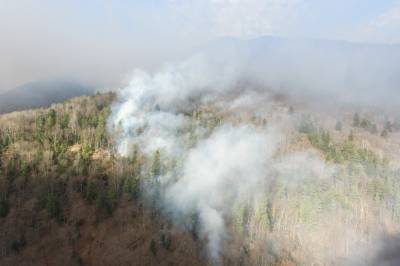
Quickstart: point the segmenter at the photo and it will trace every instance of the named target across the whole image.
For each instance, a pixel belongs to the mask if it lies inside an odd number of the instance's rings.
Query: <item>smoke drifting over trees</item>
[[[283,39],[265,38],[247,42],[228,40],[216,43],[199,53],[182,62],[167,65],[158,72],[151,74],[138,70],[134,71],[130,84],[119,92],[118,100],[113,106],[108,126],[119,153],[129,157],[137,149],[150,159],[155,153],[160,154],[164,163],[157,175],[149,178],[157,181],[148,184],[148,193],[166,215],[172,217],[178,225],[187,223],[187,217],[195,216],[199,227],[195,228],[208,243],[209,255],[218,262],[222,242],[230,237],[226,225],[234,215],[235,210],[232,206],[247,204],[253,209],[260,196],[268,190],[269,183],[279,176],[296,183],[313,176],[319,179],[341,175],[343,179],[347,174],[340,173],[340,166],[327,165],[312,152],[308,150],[296,153],[281,154],[277,147],[285,133],[285,128],[292,119],[289,111],[282,119],[257,122],[257,117],[267,117],[268,111],[274,104],[274,95],[282,94],[297,101],[338,104],[366,106],[373,104],[377,106],[396,104],[396,93],[398,64],[393,61],[393,54],[373,46],[360,46],[343,43],[327,43],[320,41],[295,41]],[[328,153],[331,147],[329,134],[310,125],[299,131],[309,134],[310,142]],[[217,115],[224,110],[236,113],[249,112],[254,119],[239,119],[239,123],[226,121]],[[208,106],[217,110],[216,115],[211,114],[212,119],[201,122],[207,115],[207,111],[197,114],[200,106]],[[384,94],[377,95],[376,86],[383,88]],[[354,236],[354,245],[362,236]],[[380,52],[382,57],[374,58]],[[330,54],[324,53],[328,47]],[[339,96],[332,100],[333,95]]]
[[[159,263],[164,256],[180,254],[185,243],[175,244],[182,238],[193,247],[186,250],[191,260],[206,264],[273,265],[367,265],[382,261],[397,262],[394,250],[398,250],[397,235],[400,229],[400,120],[398,104],[400,100],[400,45],[356,43],[289,36],[309,36],[293,28],[301,15],[296,9],[304,10],[303,1],[185,1],[138,1],[126,8],[122,2],[103,2],[93,10],[93,4],[62,3],[59,7],[47,0],[40,12],[26,12],[39,6],[35,2],[27,0],[25,9],[20,13],[21,4],[5,0],[0,12],[0,37],[6,37],[1,43],[0,90],[31,80],[58,78],[77,80],[101,89],[110,88],[113,92],[74,99],[45,109],[0,115],[0,226],[4,235],[11,227],[15,232],[0,241],[3,259],[15,262],[11,257],[41,238],[32,232],[53,220],[71,228],[71,238],[63,245],[74,251],[71,256],[77,263],[90,261],[94,232],[117,212],[121,226],[116,229],[122,237],[129,229],[136,239],[122,244],[127,254],[142,254],[149,263]],[[32,222],[25,237],[14,222],[24,215],[25,207]],[[396,19],[397,9],[393,9],[389,16],[379,16],[380,25]],[[242,4],[244,10],[255,10],[255,16],[240,16],[242,9],[236,3]],[[82,210],[92,210],[91,221],[82,220]],[[147,220],[154,220],[154,229],[143,225]],[[77,241],[87,248],[85,253],[80,251]],[[81,230],[86,239],[80,240]],[[313,37],[333,36],[317,34]],[[150,231],[138,237],[142,231]]]

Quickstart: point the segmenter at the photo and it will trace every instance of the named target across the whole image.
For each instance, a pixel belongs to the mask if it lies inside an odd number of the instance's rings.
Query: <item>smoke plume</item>
[[[279,123],[268,125],[248,122],[236,124],[229,122],[223,123],[211,114],[205,112],[203,119],[196,119],[202,111],[196,108],[211,105],[222,110],[229,110],[234,113],[238,110],[251,110],[256,106],[255,114],[260,117],[268,108],[269,92],[247,82],[243,82],[244,64],[228,56],[213,57],[211,53],[199,54],[181,63],[166,66],[161,72],[150,74],[136,69],[128,87],[119,91],[118,101],[114,104],[108,125],[110,131],[115,137],[117,152],[124,156],[130,156],[134,149],[138,149],[148,158],[152,158],[158,153],[164,163],[161,170],[152,173],[150,178],[157,181],[148,184],[151,196],[161,200],[160,206],[179,223],[183,223],[194,214],[196,222],[191,221],[199,226],[195,229],[208,243],[208,253],[213,260],[218,261],[222,240],[229,238],[225,227],[226,219],[232,216],[233,207],[245,201],[252,202],[259,193],[266,189],[269,177],[273,171],[281,171],[283,175],[297,176],[309,174],[317,169],[323,171],[323,163],[315,159],[305,158],[303,154],[278,160],[274,158],[279,140]],[[301,164],[295,164],[288,170],[286,160],[302,160]],[[295,166],[301,166],[303,173]],[[155,196],[157,190],[161,195]]]
[[[259,47],[266,47],[262,42],[236,42],[218,43],[184,61],[164,66],[160,71],[153,73],[135,70],[129,85],[118,92],[118,101],[113,105],[108,124],[109,132],[114,136],[117,152],[123,156],[131,156],[134,150],[138,150],[149,160],[156,158],[156,163],[148,163],[143,174],[153,181],[145,184],[149,197],[157,201],[157,205],[178,224],[189,224],[208,244],[208,255],[218,263],[222,242],[230,237],[226,225],[233,214],[233,207],[258,201],[257,197],[268,189],[269,183],[276,175],[288,180],[300,181],[307,177],[324,178],[337,174],[335,165],[328,165],[316,154],[306,150],[298,153],[284,154],[279,148],[284,140],[288,121],[292,119],[286,109],[272,104],[275,96],[281,94],[300,99],[313,99],[323,103],[331,102],[332,95],[338,95],[335,103],[368,104],[375,96],[375,103],[380,105],[388,97],[393,96],[397,81],[394,75],[399,67],[390,60],[384,76],[378,76],[372,72],[381,66],[381,61],[373,63],[374,58],[368,56],[374,50],[368,46],[349,61],[344,57],[322,54],[322,43],[297,43],[293,45],[274,39],[266,51]],[[341,56],[355,48],[338,44]],[[375,85],[381,86],[387,94],[377,97]],[[278,108],[278,117],[268,116],[271,108]],[[369,74],[367,83],[362,71]],[[361,92],[366,94],[362,97],[356,98]]]
[[[274,149],[272,138],[263,131],[259,132],[253,127],[249,126],[234,127],[225,125],[219,128],[208,138],[200,142],[188,153],[187,158],[184,162],[182,176],[177,182],[167,189],[166,200],[176,211],[186,213],[194,212],[198,213],[201,224],[201,232],[209,239],[209,251],[213,258],[217,258],[221,239],[225,237],[224,222],[224,216],[228,215],[233,203],[258,190],[267,174],[267,161]]]
[[[265,128],[256,128],[250,125],[237,126],[216,124],[212,130],[206,125],[195,125],[190,115],[195,111],[196,103],[206,104],[235,89],[238,82],[238,65],[215,61],[211,65],[205,55],[200,54],[180,64],[167,66],[164,70],[153,75],[137,70],[134,74],[129,86],[119,92],[119,102],[114,105],[112,115],[109,121],[110,130],[116,135],[117,149],[120,154],[128,157],[134,147],[140,147],[141,152],[150,157],[157,151],[161,152],[163,159],[168,160],[181,161],[181,166],[176,169],[165,169],[159,178],[163,188],[163,207],[177,219],[193,214],[198,215],[199,225],[198,231],[208,242],[209,255],[214,259],[218,259],[221,240],[226,237],[224,216],[229,215],[231,204],[243,195],[253,193],[260,185],[267,173],[267,158],[271,158],[274,147],[274,143]],[[199,141],[191,147],[186,144],[194,134]],[[181,135],[189,127],[193,128],[190,136]]]

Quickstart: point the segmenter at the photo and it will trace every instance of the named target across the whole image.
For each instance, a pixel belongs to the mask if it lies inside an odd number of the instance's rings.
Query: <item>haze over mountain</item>
[[[264,36],[247,40],[236,38],[220,38],[210,42],[206,45],[197,47],[193,53],[197,55],[205,54],[214,62],[209,65],[224,64],[230,64],[235,70],[238,79],[250,80],[270,89],[284,93],[296,99],[310,101],[316,104],[330,102],[334,99],[335,103],[355,104],[360,105],[364,104],[389,107],[396,107],[400,100],[400,96],[397,92],[400,82],[400,45],[388,44],[373,44],[331,40],[298,38],[288,38],[273,36]],[[34,81],[0,93],[0,113],[36,107],[47,106],[55,102],[59,102],[76,96],[85,95],[94,91],[94,85],[84,85],[78,82],[64,80]],[[126,81],[121,81],[114,80],[115,87],[125,86]],[[101,83],[100,79],[96,86],[106,87],[107,83]],[[112,70],[109,75],[106,79],[113,80]],[[156,69],[162,69],[167,64],[161,64]],[[127,72],[125,76],[131,76]]]
[[[61,102],[77,96],[88,95],[92,94],[94,92],[94,88],[74,81],[58,80],[49,80],[47,81],[37,81],[28,83],[6,91],[0,94],[0,113],[3,113],[32,108],[42,107],[46,107],[54,103]]]
[[[24,1],[4,0],[0,4],[0,35],[2,39],[0,43],[0,88],[11,88],[31,81],[49,79],[68,76],[74,79],[96,84],[96,87],[110,87],[119,86],[120,81],[135,68],[139,68],[152,71],[166,62],[172,61],[215,39],[229,36],[242,39],[249,39],[267,35],[293,37],[343,40],[359,42],[387,43],[400,43],[399,22],[400,6],[398,0],[373,1],[356,0],[327,2],[312,0],[308,1],[288,0],[246,0],[230,1],[200,0],[110,1],[101,0],[96,2],[64,1],[56,4],[48,0],[39,1],[29,0]]]
[[[294,99],[310,103],[327,105],[325,103],[382,107],[396,109],[400,100],[398,92],[400,85],[400,45],[390,44],[384,44],[362,43],[322,39],[300,38],[291,38],[272,36],[264,36],[247,40],[236,38],[221,38],[212,42],[198,50],[196,55],[204,56],[204,60],[211,74],[216,73],[227,75],[236,80],[245,80],[276,92],[284,93]],[[230,68],[230,73],[221,73],[223,68]]]

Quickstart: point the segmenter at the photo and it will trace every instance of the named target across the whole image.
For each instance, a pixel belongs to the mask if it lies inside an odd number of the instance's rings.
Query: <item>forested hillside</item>
[[[162,150],[157,150],[151,157],[141,153],[139,148],[134,148],[132,153],[123,157],[116,153],[114,140],[107,129],[107,123],[115,97],[113,93],[73,99],[49,108],[17,112],[0,116],[0,265],[199,265],[213,263],[204,247],[208,239],[200,237],[197,213],[193,212],[177,222],[169,210],[163,208],[161,201],[163,185],[158,178],[169,169],[179,169],[179,161],[166,160]],[[218,103],[210,103],[184,115],[191,121],[180,136],[187,147],[193,147],[224,123],[239,125],[243,123],[250,124],[259,130],[268,124],[284,120],[284,134],[279,137],[276,150],[271,156],[274,160],[262,194],[248,195],[238,204],[233,204],[225,214],[227,221],[227,231],[222,243],[220,263],[227,265],[308,265],[313,261],[316,265],[357,263],[374,265],[381,258],[380,249],[386,240],[396,236],[400,229],[400,198],[399,121],[394,117],[371,113],[344,112],[339,114],[314,113],[303,108],[278,102],[262,117],[252,115],[251,111],[238,109],[234,111],[219,107]],[[207,129],[200,132],[197,127]]]
[[[146,207],[140,199],[140,156],[130,159],[115,158],[110,152],[109,138],[106,132],[106,121],[114,95],[110,94],[76,98],[61,104],[55,104],[50,108],[8,114],[0,117],[0,172],[0,265],[7,265],[186,265],[194,265],[201,264],[196,244],[189,235],[179,231],[154,211]]]

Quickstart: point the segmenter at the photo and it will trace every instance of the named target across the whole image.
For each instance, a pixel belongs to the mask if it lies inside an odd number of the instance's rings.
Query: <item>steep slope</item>
[[[169,207],[163,199],[163,184],[158,179],[162,172],[179,169],[181,161],[168,160],[160,150],[149,156],[136,149],[124,157],[115,152],[115,140],[105,128],[116,95],[111,93],[71,99],[61,104],[54,104],[49,108],[0,115],[0,265],[211,265],[209,239],[204,236],[197,213],[191,210],[178,213],[171,208],[186,204],[191,198]],[[355,113],[351,111],[317,112],[300,105],[290,106],[285,98],[253,96],[263,104],[258,105],[242,95],[231,94],[229,99],[216,100],[196,107],[194,111],[185,113],[188,123],[177,133],[186,147],[206,147],[210,152],[193,172],[203,174],[194,180],[196,184],[210,176],[219,177],[207,170],[207,159],[211,157],[224,162],[227,153],[213,150],[215,142],[200,142],[225,125],[237,126],[246,125],[261,133],[267,125],[279,125],[279,134],[271,145],[277,148],[266,158],[258,158],[268,162],[268,170],[258,192],[230,202],[223,214],[225,230],[220,242],[218,263],[225,265],[301,265],[315,263],[323,265],[373,264],[381,246],[380,237],[395,237],[400,232],[399,129],[399,121],[379,113]],[[206,198],[224,195],[224,190],[207,192]],[[243,138],[228,141],[229,146],[244,145]],[[246,162],[251,155],[235,153],[228,156],[238,156]],[[175,194],[182,195],[194,187],[185,186]],[[227,180],[237,173],[228,171]],[[224,187],[229,190],[235,183],[228,183]],[[246,183],[250,176],[244,173]],[[248,168],[239,167],[240,172]]]

